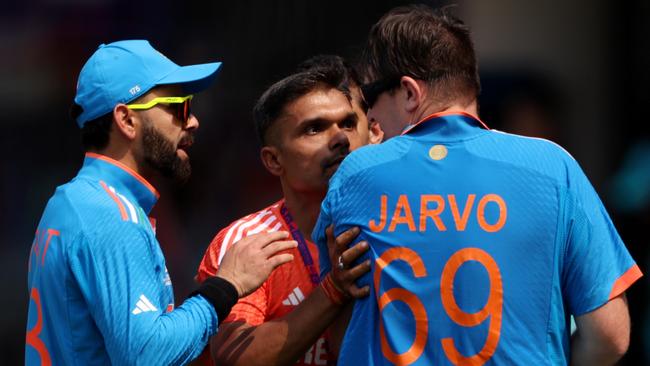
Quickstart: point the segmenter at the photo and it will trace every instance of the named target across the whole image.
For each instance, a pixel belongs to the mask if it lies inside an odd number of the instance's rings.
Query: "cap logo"
[[[141,91],[141,89],[139,85],[136,85],[130,89],[129,90],[129,91],[132,96],[137,94],[137,93]]]

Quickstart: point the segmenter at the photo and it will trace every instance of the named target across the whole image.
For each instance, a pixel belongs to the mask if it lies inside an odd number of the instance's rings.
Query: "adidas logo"
[[[293,305],[291,306],[296,306],[302,302],[305,298],[304,294],[302,292],[299,287],[297,287],[293,289],[291,294],[282,302],[282,304],[288,306]]]
[[[141,294],[141,295],[137,303],[136,302],[136,307],[132,310],[132,314],[136,315],[145,312],[155,311],[159,310],[143,295],[145,294]]]

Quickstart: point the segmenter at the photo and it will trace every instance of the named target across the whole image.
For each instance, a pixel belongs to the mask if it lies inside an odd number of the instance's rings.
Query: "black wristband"
[[[217,314],[219,325],[228,316],[232,308],[237,302],[239,297],[236,288],[228,281],[219,277],[208,277],[201,285],[198,289],[189,296],[194,296],[199,294],[206,298],[213,306]]]

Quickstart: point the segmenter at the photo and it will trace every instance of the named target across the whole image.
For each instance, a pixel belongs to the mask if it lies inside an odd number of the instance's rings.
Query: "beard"
[[[188,180],[191,174],[191,167],[189,159],[181,159],[177,154],[177,148],[174,143],[164,136],[153,127],[153,123],[146,123],[143,127],[143,141],[144,157],[146,164],[166,177],[174,179],[177,182],[183,184]],[[183,139],[192,139],[191,135]]]

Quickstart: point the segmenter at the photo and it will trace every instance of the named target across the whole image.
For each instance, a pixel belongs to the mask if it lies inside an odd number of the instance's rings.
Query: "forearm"
[[[185,364],[198,356],[208,343],[209,337],[215,333],[218,325],[217,321],[226,317],[237,300],[238,296],[236,289],[227,281],[214,277],[206,280],[195,293],[198,296],[191,296],[178,308],[170,312],[162,314],[152,322],[148,328],[139,330],[146,336],[141,338],[143,343],[129,341],[137,348],[135,352],[129,353],[130,357],[135,357],[133,364],[147,364],[156,363],[173,365],[174,364]]]
[[[340,352],[340,348],[351,317],[354,305],[354,300],[345,305],[340,313],[334,321],[329,328],[329,336],[328,343],[330,352],[337,358]]]
[[[217,320],[211,305],[204,298],[192,297],[184,302],[180,307],[171,312],[158,317],[144,333],[148,333],[148,337],[143,337],[139,343],[137,337],[132,338],[120,351],[120,357],[112,353],[111,358],[115,363],[144,365],[153,364],[179,365],[184,364],[197,357],[202,352],[210,337],[216,330]]]
[[[572,337],[571,350],[571,365],[575,366],[590,365],[614,365],[625,353],[629,345],[630,329],[630,320],[625,295],[623,294],[611,300],[601,307],[589,313],[576,317],[577,330]]]
[[[615,347],[609,343],[595,340],[590,340],[582,335],[577,330],[572,337],[571,344],[571,366],[609,366],[613,365],[623,356],[624,352],[617,351]]]
[[[291,312],[283,317],[269,321],[255,327],[240,327],[235,330],[221,329],[211,342],[212,352],[217,365],[291,365],[307,351],[325,331],[339,313],[342,307],[335,305],[329,300],[319,286],[306,299]]]
[[[197,356],[208,342],[210,336],[216,333],[218,325],[218,314],[214,306],[205,296],[194,296],[185,301],[182,305],[169,312],[167,308],[172,298],[163,296],[165,288],[151,286],[144,290],[142,284],[160,281],[154,274],[143,270],[138,277],[131,274],[137,267],[133,258],[123,264],[116,263],[121,257],[115,256],[115,260],[102,267],[93,268],[99,275],[91,283],[85,297],[93,301],[88,304],[94,321],[102,335],[107,352],[113,364],[133,365],[138,364],[164,364],[169,365],[182,364]],[[109,268],[113,268],[123,281],[110,281],[106,279]],[[232,303],[238,301],[235,294]]]

